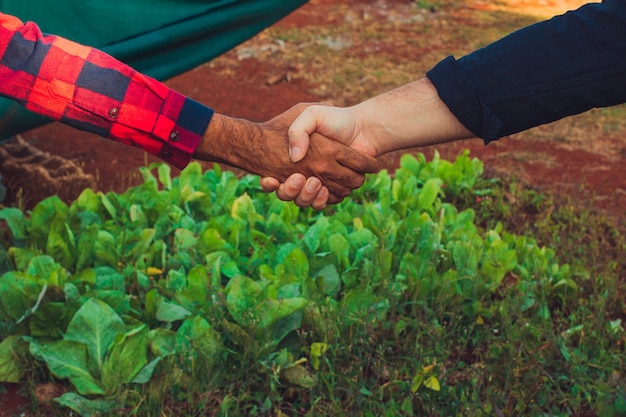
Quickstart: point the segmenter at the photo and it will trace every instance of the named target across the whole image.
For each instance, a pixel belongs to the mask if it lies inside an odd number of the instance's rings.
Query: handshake
[[[339,202],[364,183],[365,174],[377,171],[377,157],[387,152],[475,137],[456,118],[439,98],[435,86],[425,77],[351,107],[339,108],[324,104],[299,104],[267,122],[257,123],[215,114],[194,156],[198,159],[222,162],[260,176],[262,188],[267,192],[275,192],[280,200],[293,201],[299,206],[320,209]]]
[[[348,110],[328,106],[301,103],[266,122],[256,123],[241,119],[234,119],[215,113],[210,123],[204,138],[193,156],[199,159],[222,162],[262,177],[261,184],[266,192],[276,191],[278,197],[283,200],[292,200],[301,207],[310,206],[316,209],[323,209],[330,203],[338,203],[350,194],[352,190],[361,186],[365,179],[365,174],[375,172],[377,168],[376,154],[371,152],[365,153],[357,147],[352,147],[354,139],[338,129],[335,122],[332,126],[317,127],[317,117],[322,117],[329,122],[335,121],[346,125]],[[330,129],[333,135],[323,133]],[[330,115],[325,112],[331,110]]]

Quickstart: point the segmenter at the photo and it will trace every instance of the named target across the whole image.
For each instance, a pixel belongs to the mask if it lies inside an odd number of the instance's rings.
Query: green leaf
[[[132,247],[128,252],[128,257],[134,260],[143,255],[147,252],[154,239],[156,233],[155,229],[147,228],[142,230],[136,237],[132,239],[131,243]]]
[[[46,245],[46,254],[50,255],[59,263],[69,270],[74,264],[75,237],[65,221],[66,217],[60,214],[53,218],[50,228]]]
[[[27,232],[28,222],[22,211],[16,208],[7,208],[0,209],[0,220],[5,220],[15,240],[23,240],[27,238]]]
[[[287,368],[283,368],[280,373],[281,378],[290,384],[295,386],[309,389],[315,387],[315,378],[301,365],[297,364]]]
[[[96,417],[106,415],[119,409],[123,409],[124,405],[114,400],[91,400],[83,397],[75,393],[71,392],[63,394],[61,397],[53,399],[55,402],[72,410],[82,417]]]
[[[166,283],[167,281],[167,289],[177,293],[187,287],[188,284],[186,275],[184,269],[180,268],[182,269],[177,270],[171,269],[168,271],[167,278]]]
[[[106,392],[113,393],[117,387],[123,384],[131,382],[135,377],[147,363],[147,337],[149,329],[146,325],[142,325],[124,334],[119,334],[109,349],[109,353],[106,358],[103,365],[101,379]]]
[[[103,302],[110,307],[120,316],[122,316],[131,313],[131,296],[120,291],[112,290],[95,290],[93,293],[93,297]]]
[[[492,242],[491,246],[485,253],[482,261],[481,272],[493,289],[501,282],[508,271],[510,271],[517,266],[517,254],[515,250],[509,248],[506,242],[501,240],[497,240]]]
[[[230,245],[222,237],[216,229],[210,228],[204,231],[203,231],[199,239],[198,245],[198,249],[199,253],[203,255],[207,255],[213,252],[221,251],[230,249]]]
[[[174,245],[177,251],[186,251],[196,246],[198,239],[192,231],[185,229],[176,229],[174,237]]]
[[[240,219],[246,221],[251,225],[254,225],[257,220],[262,220],[262,216],[258,215],[254,207],[254,203],[248,194],[246,193],[237,198],[233,204],[231,212],[232,217],[236,219]]]
[[[106,353],[118,334],[125,333],[125,327],[124,323],[114,310],[105,303],[99,300],[94,299],[90,299],[83,304],[71,320],[64,338],[65,341],[76,342],[84,345],[89,353],[89,358],[94,364],[98,370],[101,370]]]
[[[414,177],[419,177],[420,173],[424,166],[423,162],[417,160],[415,156],[411,154],[403,154],[400,160],[400,164],[401,168],[410,172]]]
[[[145,366],[144,366],[131,382],[131,383],[142,384],[149,382],[157,366],[163,358],[161,355],[153,360]]]
[[[30,335],[38,339],[56,340],[61,339],[77,309],[72,303],[49,302],[40,306],[31,317],[29,323]]]
[[[304,244],[308,247],[309,251],[313,254],[317,251],[321,244],[321,243],[329,224],[328,218],[324,216],[319,218],[314,225],[309,228],[308,229],[303,238]]]
[[[326,343],[312,343],[310,349],[311,365],[315,370],[319,370],[320,365],[322,357],[330,346]]]
[[[277,257],[278,262],[284,265],[286,272],[290,273],[303,280],[308,277],[309,269],[309,263],[308,259],[304,253],[300,248],[296,247],[283,257]]]
[[[131,221],[131,222],[143,225],[147,224],[148,220],[141,205],[137,204],[134,204],[130,206],[129,213],[129,217]]]
[[[64,222],[67,217],[68,207],[62,202],[58,196],[54,196],[45,199],[36,205],[31,214],[30,219],[29,229],[32,239],[38,248],[45,248],[47,244],[49,234],[51,230],[51,225],[54,219],[58,218],[57,222]]]
[[[176,294],[176,298],[181,304],[187,308],[193,309],[196,306],[206,303],[208,295],[208,290],[210,285],[208,272],[203,265],[198,265],[191,270],[187,275],[187,284],[186,288]]]
[[[97,265],[103,265],[116,266],[118,262],[118,251],[115,244],[115,239],[113,235],[107,231],[99,230],[97,234],[97,238],[93,248],[94,262]]]
[[[172,188],[171,169],[169,165],[164,163],[160,163],[157,168],[158,176],[159,180],[164,187],[165,190],[171,190]]]
[[[434,204],[437,199],[441,189],[442,180],[438,178],[432,178],[428,179],[420,191],[418,198],[418,206],[420,210],[427,210],[431,208]]]
[[[83,190],[76,200],[72,204],[70,210],[72,213],[79,212],[86,212],[99,213],[102,208],[101,200],[97,193],[88,188]]]
[[[28,265],[33,258],[41,254],[39,250],[28,248],[23,248],[11,247],[8,251],[9,256],[12,260],[15,265],[17,270],[21,271],[25,271]]]
[[[417,373],[414,377],[411,382],[410,386],[411,390],[412,393],[416,393],[422,385],[424,381],[425,377],[425,375],[421,373]]]
[[[118,217],[118,212],[115,206],[111,201],[108,196],[102,193],[99,193],[100,199],[101,202],[104,207],[112,219],[117,219]]]
[[[248,327],[254,324],[256,318],[251,311],[256,305],[262,290],[258,283],[247,277],[240,276],[235,278],[231,281],[229,290],[226,301],[227,309],[237,323],[244,327]]]
[[[367,246],[378,246],[379,240],[377,236],[369,229],[364,228],[355,231],[351,233],[348,237],[351,247],[356,248],[361,248]]]
[[[57,263],[53,257],[46,255],[40,255],[32,258],[26,270],[28,274],[39,279],[50,282],[50,274],[61,272],[65,275],[66,273],[64,269]]]
[[[304,310],[308,304],[307,299],[296,297],[292,298],[277,300],[266,300],[259,302],[251,313],[255,320],[257,330],[262,331],[269,328],[279,321],[283,320],[297,312]],[[285,333],[279,337],[281,337],[285,337]]]
[[[293,312],[284,318],[279,320],[272,324],[271,333],[264,332],[263,336],[270,334],[270,344],[277,345],[291,333],[301,328],[304,315],[304,310],[308,304],[305,304],[302,308]]]
[[[59,378],[68,378],[80,394],[87,395],[103,394],[105,393],[99,383],[90,372],[88,362],[88,349],[86,345],[81,343],[63,340],[44,345],[40,345],[33,341],[30,346],[31,354],[37,358],[45,361],[52,374]]]
[[[266,234],[259,231],[255,229],[250,230],[249,241],[250,245],[254,248],[254,257],[258,259],[259,257],[263,257],[265,255],[267,248],[273,245],[272,239]]]
[[[156,316],[157,320],[164,322],[171,323],[183,320],[190,316],[192,313],[188,310],[181,306],[177,304],[166,302],[161,302],[158,307],[156,312]]]
[[[17,352],[21,351],[23,348],[23,341],[17,336],[8,336],[0,344],[0,382],[17,383],[20,381],[24,371],[20,365],[19,356]]]
[[[323,294],[328,296],[335,297],[338,295],[341,288],[341,279],[336,267],[334,264],[328,264],[318,272],[315,276],[315,280],[317,287]]]
[[[84,284],[95,285],[97,280],[97,275],[95,269],[84,269],[76,272],[76,273],[69,277],[69,281],[76,284]]]
[[[162,328],[157,328],[150,331],[148,335],[148,342],[151,354],[158,357],[164,357],[169,355],[175,353],[175,348],[176,334],[174,331]]]
[[[114,269],[108,266],[101,266],[103,267],[98,267],[93,270],[96,275],[96,288],[102,290],[110,290],[124,292],[125,288],[125,280],[123,275],[118,272]]]
[[[0,277],[0,303],[2,307],[3,314],[14,320],[17,320],[24,316],[36,304],[42,288],[30,275],[18,272],[9,272]]]
[[[350,247],[348,242],[344,236],[340,233],[336,233],[331,235],[329,239],[329,244],[331,252],[337,257],[339,264],[345,268],[349,267],[350,263],[349,258]]]
[[[477,274],[479,262],[482,257],[484,244],[482,240],[478,235],[469,236],[470,241],[457,241],[453,243],[452,252],[454,262],[459,271],[459,275],[464,278],[475,276]]]
[[[189,369],[193,369],[201,365],[210,367],[218,361],[222,345],[220,336],[210,325],[204,318],[198,316],[188,319],[183,323],[177,332],[176,341],[176,351],[184,366]]]
[[[434,391],[440,391],[440,384],[438,379],[434,376],[429,376],[423,383],[425,387]]]

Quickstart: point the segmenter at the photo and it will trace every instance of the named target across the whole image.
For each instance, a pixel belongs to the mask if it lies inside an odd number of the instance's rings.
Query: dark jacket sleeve
[[[427,73],[442,99],[456,116],[473,133],[487,142],[597,107],[606,107],[626,102],[626,0],[605,0],[601,3],[587,4],[578,9],[519,30],[458,60],[448,56]]]

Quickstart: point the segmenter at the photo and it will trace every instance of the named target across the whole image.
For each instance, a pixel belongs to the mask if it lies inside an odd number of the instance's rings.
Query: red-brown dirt
[[[436,150],[445,158],[453,159],[462,149],[470,149],[472,155],[482,159],[490,172],[512,174],[540,189],[568,193],[578,199],[593,200],[594,205],[619,216],[626,199],[626,165],[622,162],[626,152],[626,138],[622,130],[608,131],[600,125],[578,127],[566,119],[555,126],[539,128],[485,146],[478,139],[419,149],[429,156]],[[329,97],[307,75],[306,64],[294,64],[269,55],[245,58],[241,51],[261,44],[268,35],[263,33],[236,50],[166,82],[172,87],[225,114],[259,121],[268,119],[300,101],[334,100],[338,97]],[[99,189],[120,191],[140,180],[136,168],[156,160],[140,151],[55,123],[24,134],[26,140],[43,151],[62,156],[78,164],[86,173],[94,175]],[[406,1],[379,1],[320,0],[311,2],[276,24],[273,28],[314,30],[318,27],[339,24],[351,12],[371,23],[382,16],[388,19],[392,10],[398,15],[408,7]],[[407,47],[407,43],[392,43],[386,52],[395,45],[400,45],[396,53],[400,60],[429,53],[435,60],[443,57],[441,34],[426,46]],[[490,2],[471,1],[437,17],[445,23],[446,19],[461,19],[467,24],[479,10],[494,8]],[[528,1],[524,3],[532,13],[542,10],[548,14],[581,2],[571,1]],[[357,56],[367,54],[372,42],[376,42],[376,50],[386,47],[382,41],[360,42],[354,39],[350,51]],[[398,154],[382,157],[382,165],[395,166]],[[42,198],[32,189],[23,195],[26,203]],[[522,13],[523,5],[517,4],[516,11]],[[448,27],[441,22],[439,32]]]

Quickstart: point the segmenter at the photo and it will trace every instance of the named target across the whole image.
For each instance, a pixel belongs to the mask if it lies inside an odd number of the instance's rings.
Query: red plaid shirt
[[[172,90],[161,83],[136,71],[99,50],[78,44],[57,36],[43,35],[38,27],[32,22],[24,24],[15,17],[0,13],[0,94],[18,102],[29,110],[69,125],[130,145],[139,147],[181,169],[187,165],[200,142],[213,114],[213,110]]]

